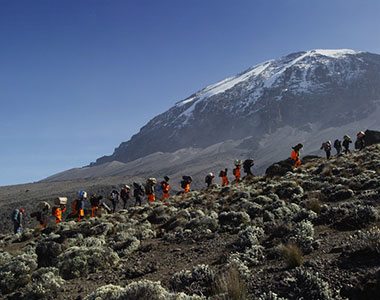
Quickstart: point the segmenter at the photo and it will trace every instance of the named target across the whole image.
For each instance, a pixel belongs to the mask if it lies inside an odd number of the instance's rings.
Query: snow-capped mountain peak
[[[155,117],[127,142],[122,143],[111,156],[98,159],[98,164],[114,160],[125,162],[159,151],[169,152],[188,147],[202,148],[230,139],[236,140],[250,136],[259,139],[265,134],[272,132],[283,126],[300,127],[310,124],[320,124],[313,127],[350,123],[354,119],[359,119],[372,109],[376,101],[380,99],[380,55],[346,49],[331,50],[316,49],[289,54],[281,58],[267,61],[252,67],[245,71],[204,88],[182,101],[178,102],[169,110]]]
[[[304,52],[300,52],[289,55],[276,60],[270,60],[257,65],[238,75],[231,77],[209,86],[196,93],[190,97],[176,104],[176,108],[182,108],[182,112],[177,116],[174,122],[178,121],[177,126],[183,126],[189,123],[189,119],[193,117],[193,113],[196,107],[206,100],[211,101],[217,99],[216,95],[222,94],[227,92],[238,85],[244,85],[245,91],[249,90],[254,91],[249,101],[239,106],[244,109],[248,106],[254,104],[263,94],[268,89],[281,85],[284,81],[285,73],[293,67],[296,71],[289,80],[289,87],[283,91],[297,93],[314,92],[314,89],[321,89],[321,83],[315,80],[314,72],[318,67],[327,69],[330,76],[338,74],[336,71],[344,63],[343,61],[362,52],[346,49],[331,50],[321,49],[317,49]],[[348,76],[355,77],[360,71],[360,69],[356,69]],[[282,99],[281,95],[275,97],[277,101]]]

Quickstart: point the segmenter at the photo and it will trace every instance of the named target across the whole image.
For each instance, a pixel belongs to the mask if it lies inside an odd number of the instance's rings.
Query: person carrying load
[[[11,218],[14,226],[14,234],[21,233],[23,229],[24,218],[25,216],[25,210],[24,208],[21,208],[13,210]]]
[[[331,141],[326,141],[328,142],[324,142],[321,147],[320,150],[324,150],[326,154],[326,158],[329,159],[330,159],[331,155],[331,150],[332,148]]]
[[[235,163],[235,168],[233,170],[233,174],[235,177],[235,182],[238,183],[240,182],[241,174],[241,167],[242,161],[238,159],[236,161],[235,159],[234,165]]]
[[[160,183],[162,190],[162,196],[161,201],[163,202],[170,197],[169,192],[171,188],[169,182],[170,178],[167,176],[165,176],[163,181]]]
[[[344,153],[346,154],[350,153],[349,147],[352,142],[351,138],[348,135],[344,135],[342,144],[344,149]]]
[[[300,155],[300,151],[303,147],[304,146],[300,143],[293,147],[292,147],[291,158],[294,162],[294,167],[299,167],[302,163],[299,157]]]
[[[130,199],[130,187],[128,185],[124,185],[124,186],[120,191],[120,196],[123,202],[123,209],[126,209],[128,200]]]
[[[155,200],[155,186],[157,183],[157,182],[156,178],[148,178],[146,182],[145,188],[145,192],[147,196],[149,203],[153,203]]]
[[[41,202],[38,206],[39,209],[31,214],[30,216],[33,218],[37,218],[36,219],[39,223],[40,227],[42,230],[46,228],[48,223],[50,212],[51,207],[49,203],[45,202]]]
[[[84,208],[85,206],[85,201],[87,198],[87,192],[86,192],[82,190],[78,192],[78,196],[76,210],[77,210],[78,218],[78,222],[79,222],[84,218],[85,214]]]
[[[92,195],[89,200],[91,205],[91,217],[94,218],[97,214],[99,210],[100,205],[100,201],[104,198],[101,195],[97,196],[96,193]]]
[[[357,139],[355,143],[355,148],[360,151],[364,149],[365,145],[365,133],[362,131],[361,131],[357,133]]]
[[[210,187],[212,185],[214,177],[215,177],[213,173],[211,171],[205,178],[205,182],[207,185],[207,187]]]
[[[226,167],[225,170],[221,170],[219,174],[219,178],[220,176],[222,181],[222,186],[226,186],[230,183],[229,182],[227,175],[228,170]]]
[[[191,189],[191,185],[192,181],[193,180],[191,176],[185,176],[187,175],[183,176],[182,175],[181,186],[183,189],[184,190],[183,193],[189,193]]]
[[[246,176],[253,176],[253,174],[251,170],[251,169],[254,164],[254,160],[250,158],[248,159],[246,159],[243,163],[243,170],[246,174]]]
[[[135,207],[138,203],[141,207],[142,203],[142,198],[144,195],[144,186],[143,188],[142,184],[134,182],[133,185],[134,188],[133,195],[135,198]]]
[[[58,224],[61,222],[62,222],[62,216],[65,211],[66,213],[67,197],[57,197],[54,202],[54,205],[52,209],[52,214],[55,218],[55,223]]]

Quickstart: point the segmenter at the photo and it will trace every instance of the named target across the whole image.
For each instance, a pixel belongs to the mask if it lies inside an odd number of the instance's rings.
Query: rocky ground
[[[140,207],[132,207],[115,213],[77,223],[73,221],[50,226],[43,231],[28,229],[21,235],[0,235],[0,294],[3,299],[240,299],[376,299],[380,293],[380,233],[379,220],[380,186],[380,145],[374,145],[360,152],[327,160],[320,158],[309,159],[301,168],[281,176],[247,178],[241,183],[222,188],[215,186],[209,189],[171,198],[167,206],[157,203]]]

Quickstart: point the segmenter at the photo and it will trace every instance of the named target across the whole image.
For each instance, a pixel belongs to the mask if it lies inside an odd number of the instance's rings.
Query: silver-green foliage
[[[215,280],[215,274],[213,270],[207,265],[199,265],[190,270],[185,270],[175,273],[170,280],[170,285],[172,289],[178,292],[183,292],[191,294],[206,295],[210,293]]]
[[[12,292],[19,288],[26,286],[31,280],[31,276],[33,272],[37,267],[37,255],[22,254],[12,258],[7,262],[3,264],[0,268],[0,291],[5,294]]]
[[[62,279],[59,274],[59,270],[56,268],[50,267],[48,268],[41,268],[35,271],[32,275],[32,279],[30,283],[26,286],[26,290],[25,294],[26,298],[31,299],[55,299],[61,290],[65,283],[65,280]]]
[[[103,270],[114,266],[118,263],[119,259],[118,255],[111,249],[107,247],[79,247],[75,246],[68,249],[58,257],[58,267],[63,278],[68,279],[80,277],[85,276],[90,273],[93,273],[99,270]]]

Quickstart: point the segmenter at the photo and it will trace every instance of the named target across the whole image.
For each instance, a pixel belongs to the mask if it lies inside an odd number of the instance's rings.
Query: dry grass
[[[317,199],[311,199],[306,202],[306,207],[307,209],[312,211],[318,214],[320,214],[321,210],[321,202]]]
[[[281,248],[281,252],[286,263],[289,268],[294,268],[302,265],[303,261],[303,254],[301,250],[297,245],[293,244],[289,244],[287,245],[282,245]]]
[[[332,169],[331,165],[326,165],[323,169],[321,173],[322,176],[330,177],[334,175],[332,173]]]
[[[215,298],[212,299],[225,300],[240,300],[247,299],[248,292],[247,287],[239,272],[236,268],[232,267],[225,272],[219,275],[216,279],[215,285],[213,291]]]

